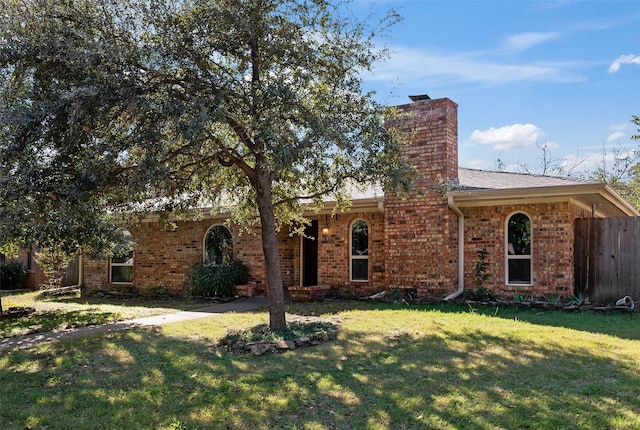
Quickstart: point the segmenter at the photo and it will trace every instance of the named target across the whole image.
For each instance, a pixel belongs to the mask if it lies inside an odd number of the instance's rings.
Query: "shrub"
[[[488,250],[486,248],[482,248],[477,251],[477,255],[478,259],[475,266],[474,273],[474,278],[476,285],[478,289],[482,288],[484,283],[489,277],[487,273],[488,265],[486,258],[488,254]]]
[[[13,262],[11,263],[7,263],[0,265],[0,285],[1,289],[8,290],[18,289],[22,288],[22,284],[26,277],[27,273],[22,263],[18,262]]]
[[[492,291],[483,286],[479,286],[476,290],[469,289],[465,289],[463,294],[463,298],[467,300],[476,301],[492,301],[496,299],[496,298]]]
[[[43,248],[38,251],[35,256],[35,260],[44,274],[47,278],[47,283],[40,286],[42,289],[53,288],[58,288],[62,287],[62,283],[64,278],[67,267],[74,261],[76,255],[71,255],[60,247],[53,247],[49,248]]]
[[[246,284],[248,280],[248,267],[240,261],[234,261],[229,264],[221,265],[208,265],[201,263],[197,263],[194,267],[191,276],[192,295],[196,296],[213,297],[229,297],[234,295],[234,286]]]

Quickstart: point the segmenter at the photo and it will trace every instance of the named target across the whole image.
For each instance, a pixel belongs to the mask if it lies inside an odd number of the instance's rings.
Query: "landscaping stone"
[[[245,350],[246,346],[246,342],[242,341],[237,341],[230,347],[234,350]]]
[[[307,347],[312,345],[311,340],[309,337],[301,337],[294,340],[296,347]]]
[[[297,347],[296,346],[295,342],[287,340],[279,340],[275,345],[276,348],[281,351],[286,350],[293,350]]]
[[[272,351],[273,347],[270,343],[262,342],[257,342],[253,343],[254,342],[247,344],[247,347],[250,348],[251,353],[256,356],[260,356],[263,355],[268,352]]]

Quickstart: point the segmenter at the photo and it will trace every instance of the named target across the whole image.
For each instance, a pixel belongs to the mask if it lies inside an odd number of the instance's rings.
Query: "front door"
[[[318,271],[318,221],[314,219],[311,224],[306,226],[305,230],[305,234],[302,240],[302,286],[310,286],[317,285]]]

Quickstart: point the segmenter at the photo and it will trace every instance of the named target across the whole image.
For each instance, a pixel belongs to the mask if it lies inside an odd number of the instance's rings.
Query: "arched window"
[[[353,281],[368,281],[369,267],[368,263],[369,239],[369,231],[368,224],[363,219],[357,219],[351,224],[350,233],[350,279]]]
[[[507,219],[506,228],[505,252],[506,256],[506,283],[514,285],[531,285],[532,281],[532,224],[531,219],[526,213],[518,212],[513,214]]]
[[[114,254],[110,261],[110,283],[133,283],[134,246],[134,242],[131,234],[127,229],[121,230],[122,238],[121,242],[116,247],[114,250]]]
[[[230,264],[233,260],[233,240],[230,232],[227,227],[220,225],[213,225],[207,232],[205,236],[204,247],[204,260],[205,264],[220,265]]]

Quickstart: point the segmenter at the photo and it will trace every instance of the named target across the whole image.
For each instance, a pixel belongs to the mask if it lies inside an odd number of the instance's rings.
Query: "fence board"
[[[62,283],[63,287],[77,285],[80,283],[79,275],[80,265],[80,256],[76,256],[73,262],[70,263],[66,270]]]
[[[575,225],[574,244],[575,292],[589,297],[593,303],[611,303],[624,296],[629,296],[636,301],[640,300],[640,225],[640,218],[629,217],[619,218],[588,218],[576,220]]]

